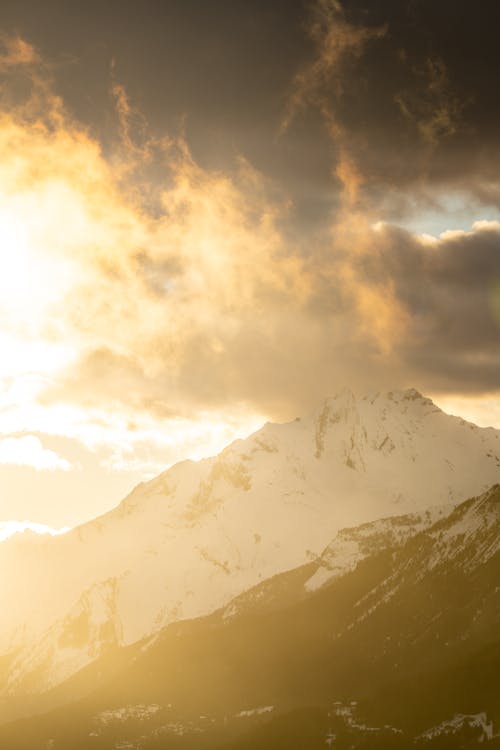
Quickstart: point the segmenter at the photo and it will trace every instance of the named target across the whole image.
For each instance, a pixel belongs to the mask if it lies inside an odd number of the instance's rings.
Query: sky
[[[495,93],[500,65],[497,3],[440,0],[143,0],[73,1],[3,0],[0,17],[0,522],[29,521],[33,528],[73,526],[113,507],[134,486],[182,459],[208,456],[267,421],[293,419],[348,383],[359,393],[415,386],[447,410],[483,425],[500,426],[500,103]]]

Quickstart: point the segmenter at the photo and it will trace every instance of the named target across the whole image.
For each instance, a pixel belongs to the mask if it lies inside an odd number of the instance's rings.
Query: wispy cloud
[[[0,439],[0,464],[23,466],[30,467],[38,470],[63,471],[70,471],[72,468],[71,463],[66,460],[50,449],[44,448],[39,438],[32,435],[17,437],[8,437]]]
[[[422,65],[413,69],[414,77],[411,88],[395,95],[395,100],[404,116],[415,125],[422,139],[431,146],[435,146],[439,141],[455,134],[461,123],[461,115],[467,103],[461,99],[453,89],[445,63],[438,57],[428,57]]]
[[[387,30],[385,26],[371,28],[353,24],[348,21],[341,3],[336,0],[320,0],[312,6],[312,17],[308,26],[308,32],[315,45],[315,53],[313,59],[302,67],[297,73],[292,84],[285,117],[282,124],[283,129],[288,128],[295,117],[308,106],[316,106],[330,117],[334,116],[332,101],[343,94],[345,67],[352,61],[361,57],[368,43],[384,36]]]

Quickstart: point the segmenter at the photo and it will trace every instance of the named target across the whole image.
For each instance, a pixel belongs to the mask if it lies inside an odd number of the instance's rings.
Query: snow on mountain
[[[357,605],[360,612],[359,619],[362,620],[393,599],[412,582],[416,584],[425,580],[436,571],[459,570],[462,574],[469,575],[492,559],[500,549],[500,484],[495,484],[487,491],[462,503],[450,513],[420,534],[413,536],[408,544],[404,547],[398,570],[381,583],[362,600]],[[488,596],[492,595],[495,599],[497,592],[488,591]],[[477,619],[482,614],[478,610]]]
[[[488,491],[478,498],[474,498],[459,507],[446,519],[437,524],[433,531],[434,546],[432,555],[429,562],[429,569],[433,568],[440,564],[443,559],[451,559],[460,556],[463,569],[469,571],[486,562],[500,550],[499,517],[500,486],[496,484]],[[463,550],[466,546],[471,551],[467,557],[463,557]]]
[[[489,721],[486,712],[470,715],[457,714],[452,719],[447,720],[436,726],[426,731],[416,739],[428,741],[438,737],[452,737],[458,735],[466,727],[469,729],[478,729],[480,733],[476,733],[479,742],[486,742],[493,739],[493,724]]]
[[[54,748],[87,747],[88,736],[99,736],[99,747],[118,747],[118,740],[132,747],[155,747],[159,735],[165,744],[184,732],[187,748],[198,747],[198,737],[207,748],[221,747],[227,737],[235,748],[276,746],[275,722],[289,727],[288,737],[297,737],[292,718],[296,709],[313,708],[315,726],[321,726],[321,711],[325,711],[324,737],[303,747],[324,747],[324,738],[338,733],[341,748],[433,746],[465,747],[497,737],[500,718],[498,698],[498,590],[500,522],[500,484],[480,496],[469,499],[432,524],[427,513],[377,521],[336,535],[357,543],[362,562],[353,570],[338,565],[331,571],[337,579],[315,591],[303,592],[312,572],[335,558],[335,539],[319,560],[266,580],[208,617],[177,623],[128,649],[116,649],[55,691],[47,703],[39,696],[38,706],[51,711],[41,718],[35,704],[32,718],[0,728],[0,746],[30,749],[53,742]],[[264,725],[269,722],[269,740],[248,740],[247,731]],[[442,542],[439,560],[435,560],[436,545]],[[241,744],[233,741],[241,733]]]
[[[318,559],[318,568],[306,582],[305,587],[306,591],[314,591],[329,583],[336,578],[355,569],[359,562],[378,551],[402,545],[408,539],[450,513],[453,505],[430,507],[423,512],[385,518],[353,528],[341,529]]]
[[[176,620],[196,617],[214,610],[266,578],[316,559],[339,530],[389,516],[418,513],[428,507],[456,503],[489,487],[500,478],[500,431],[478,427],[443,412],[413,389],[357,399],[348,389],[327,400],[311,416],[285,424],[268,424],[245,440],[236,441],[217,456],[197,462],[183,461],[148,483],[139,485],[115,510],[58,538],[37,538],[21,545],[13,538],[0,545],[0,596],[10,604],[0,614],[0,654],[9,654],[13,662],[3,686],[4,693],[39,691],[60,682],[111,645],[129,644]]]

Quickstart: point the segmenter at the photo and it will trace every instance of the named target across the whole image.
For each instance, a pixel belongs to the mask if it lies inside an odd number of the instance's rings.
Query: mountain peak
[[[433,406],[437,409],[438,408],[431,399],[422,394],[419,390],[413,387],[411,387],[404,389],[394,389],[386,391],[380,391],[365,395],[360,399],[364,401],[367,400],[373,403],[378,400],[389,401],[394,403],[415,402]]]
[[[373,405],[377,402],[408,405],[411,403],[418,405],[432,406],[434,410],[440,410],[432,400],[424,395],[414,387],[410,387],[405,389],[395,389],[384,391],[374,391],[363,395],[357,394],[349,387],[343,387],[332,395],[325,398],[315,412],[320,413],[327,408],[331,409],[354,410],[359,403],[368,402]]]
[[[408,388],[403,391],[404,397],[408,400],[414,400],[421,399],[425,398],[423,396],[417,389],[413,388]]]
[[[50,630],[55,649],[61,624],[80,619],[68,617],[84,591],[97,591],[88,601],[92,611],[99,606],[103,581],[114,580],[113,613],[108,616],[110,632],[119,632],[121,644],[129,644],[173,621],[205,615],[267,578],[316,559],[342,528],[356,527],[386,517],[420,513],[427,507],[458,503],[480,493],[500,479],[500,432],[477,428],[445,414],[413,388],[357,398],[348,387],[322,403],[319,409],[304,419],[283,424],[267,424],[248,438],[233,443],[217,456],[197,462],[183,461],[137,489],[115,510],[67,534],[35,546],[21,568],[6,544],[1,546],[0,598],[11,603],[9,611],[2,612],[3,626],[0,643],[4,653],[16,651],[22,669],[34,670],[43,658],[42,641]],[[77,655],[83,666],[91,658],[92,646],[86,635]],[[343,534],[343,542],[348,552],[354,541]],[[33,600],[45,602],[33,616]],[[48,664],[46,679],[53,680]],[[18,623],[27,623],[22,633]],[[457,534],[446,534],[453,541]]]
[[[390,391],[386,394],[388,399],[397,402],[420,402],[423,404],[435,406],[434,402],[429,398],[425,396],[418,390],[412,387],[401,390]]]

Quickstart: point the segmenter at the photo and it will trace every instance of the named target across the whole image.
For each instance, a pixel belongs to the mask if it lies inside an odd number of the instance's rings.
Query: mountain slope
[[[242,606],[241,600],[204,619],[170,625],[156,639],[116,656],[112,670],[104,660],[94,666],[86,678],[101,685],[90,696],[60,711],[0,728],[0,746],[29,750],[51,740],[53,748],[186,748],[255,748],[286,747],[322,748],[334,734],[338,748],[433,747],[472,747],[489,740],[496,746],[500,723],[500,614],[498,587],[500,568],[500,489],[498,485],[481,496],[465,502],[435,524],[404,541],[361,559],[356,568],[311,591],[307,584],[320,568],[312,563],[260,585]],[[367,538],[366,528],[357,536]]]
[[[308,418],[281,425],[268,424],[245,441],[237,441],[212,460],[179,463],[153,481],[139,486],[114,511],[65,535],[20,545],[11,540],[0,546],[0,596],[11,605],[2,611],[0,623],[0,653],[9,658],[9,668],[2,669],[2,693],[9,695],[43,691],[59,683],[110,648],[130,644],[175,621],[208,614],[265,579],[315,559],[340,528],[369,522],[383,516],[419,512],[428,507],[457,502],[490,486],[500,475],[500,432],[492,429],[482,429],[441,412],[431,401],[412,390],[357,399],[347,390],[328,400]]]

